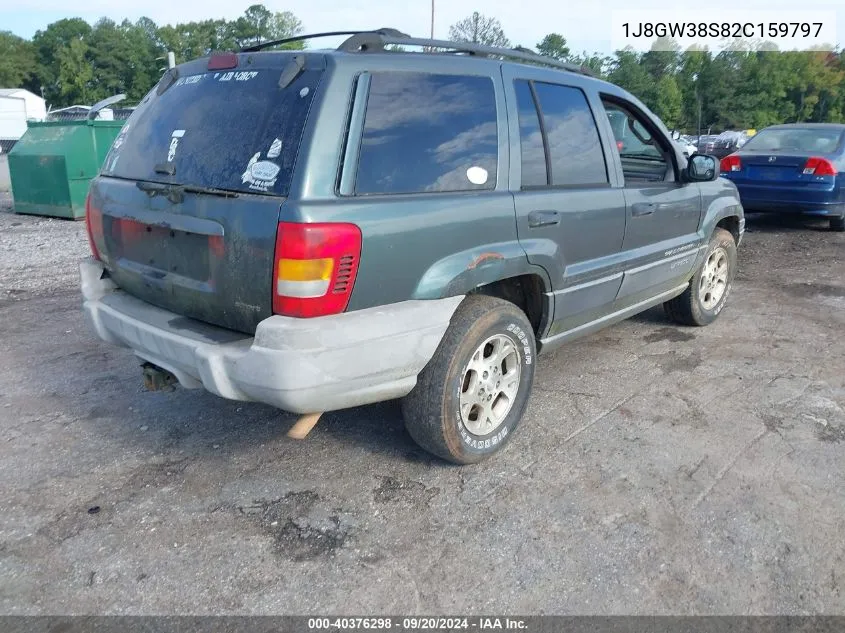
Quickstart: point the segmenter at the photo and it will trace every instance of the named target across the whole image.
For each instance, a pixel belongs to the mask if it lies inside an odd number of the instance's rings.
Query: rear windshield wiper
[[[166,196],[171,202],[180,203],[184,200],[184,193],[192,193],[206,195],[212,195],[229,198],[235,198],[239,197],[239,193],[231,191],[207,187],[190,185],[182,185],[139,181],[135,183],[139,189],[151,196],[161,194]]]
[[[199,186],[185,185],[181,187],[183,192],[208,195],[212,195],[229,198],[237,198],[240,194],[237,192],[226,190]]]

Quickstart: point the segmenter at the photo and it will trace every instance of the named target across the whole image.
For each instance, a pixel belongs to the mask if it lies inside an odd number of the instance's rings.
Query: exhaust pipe
[[[149,362],[145,362],[142,366],[142,370],[144,385],[145,389],[149,391],[171,391],[175,390],[178,380],[174,374]]]

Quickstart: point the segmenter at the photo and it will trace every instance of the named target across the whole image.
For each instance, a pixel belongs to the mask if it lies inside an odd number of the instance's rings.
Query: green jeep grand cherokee
[[[412,38],[390,29],[354,34],[336,50],[306,52],[248,51],[215,55],[171,68],[129,119],[90,190],[86,213],[93,256],[81,264],[84,309],[101,339],[131,348],[153,370],[189,388],[204,388],[225,398],[268,403],[289,411],[308,415],[401,397],[407,430],[427,451],[459,463],[474,463],[503,448],[518,425],[530,394],[538,354],[663,302],[670,317],[684,325],[705,325],[717,318],[729,295],[745,218],[734,185],[721,178],[711,156],[683,157],[663,124],[634,96],[577,68],[524,51]],[[418,53],[385,50],[391,44],[425,49]]]

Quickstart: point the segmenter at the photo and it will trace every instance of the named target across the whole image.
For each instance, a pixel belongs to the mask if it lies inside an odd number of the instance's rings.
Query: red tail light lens
[[[741,160],[738,155],[731,154],[725,157],[721,160],[720,167],[721,172],[737,172],[742,169]]]
[[[101,210],[95,207],[92,202],[90,191],[86,199],[85,213],[86,225],[89,243],[92,254],[96,260],[101,260],[100,252],[97,246],[97,240],[101,240],[103,236],[103,219]]]
[[[620,140],[616,143],[618,151],[622,151],[624,147],[624,142]]]
[[[830,161],[824,158],[818,157],[812,157],[807,160],[802,173],[806,175],[827,176],[835,176],[837,173],[836,169]]]
[[[273,284],[273,310],[276,314],[303,318],[342,313],[347,307],[357,274],[362,242],[360,229],[355,224],[339,223],[294,223],[280,222],[277,230]]]

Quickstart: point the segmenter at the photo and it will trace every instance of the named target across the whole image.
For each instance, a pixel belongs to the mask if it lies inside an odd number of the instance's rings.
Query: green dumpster
[[[27,130],[8,155],[8,159],[15,213],[41,215],[75,219],[84,217],[86,197],[90,181],[98,172],[114,140],[122,128],[125,121],[91,120],[62,122],[29,122]]]

